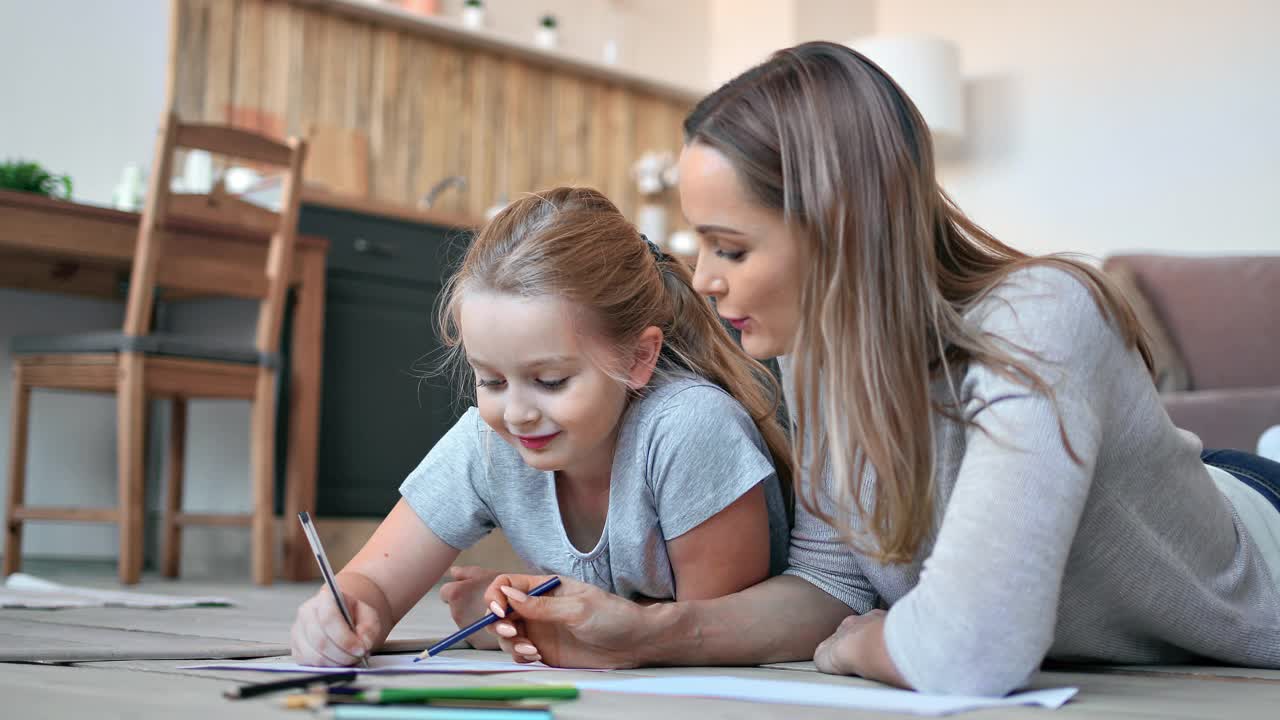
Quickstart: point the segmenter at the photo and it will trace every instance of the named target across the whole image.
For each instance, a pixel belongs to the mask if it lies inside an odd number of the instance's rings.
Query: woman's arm
[[[667,552],[675,576],[676,600],[695,600],[719,597],[747,588],[767,578],[770,564],[770,535],[769,520],[763,485],[757,485],[721,511],[686,533],[667,542]]]
[[[497,578],[486,593],[486,600],[509,603],[520,619],[498,623],[490,629],[502,637],[503,648],[510,653],[516,644],[531,644],[547,664],[560,666],[622,668],[649,665],[742,665],[810,659],[817,644],[830,635],[851,609],[803,579],[781,575],[742,591],[714,599],[665,603],[645,607],[581,582],[565,579],[553,596],[527,597],[526,592],[546,580],[549,576],[505,575]]]
[[[885,611],[877,609],[862,615],[852,615],[844,619],[835,633],[820,644],[815,651],[814,661],[820,671],[831,674],[854,675],[908,689],[914,689],[901,674],[888,651],[884,635]]]
[[[911,685],[924,692],[971,695],[1003,695],[1025,684],[1037,671],[1054,642],[1065,569],[1093,483],[1094,470],[1107,428],[1107,399],[1122,394],[1125,382],[1150,382],[1140,359],[1108,324],[1085,287],[1060,270],[1039,270],[1022,274],[994,297],[981,325],[983,330],[1025,351],[1026,364],[1052,388],[1052,396],[1036,392],[996,369],[976,362],[969,367],[964,383],[975,400],[967,411],[980,426],[966,429],[964,454],[936,541],[917,585],[892,605],[883,623],[883,643],[897,670]],[[1074,457],[1063,444],[1069,438]]]

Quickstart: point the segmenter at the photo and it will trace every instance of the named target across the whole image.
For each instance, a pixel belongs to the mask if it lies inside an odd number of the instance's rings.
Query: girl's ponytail
[[[659,270],[672,305],[671,323],[664,330],[663,359],[668,363],[703,377],[719,386],[738,401],[749,413],[766,443],[773,460],[789,516],[794,517],[794,469],[789,440],[777,417],[782,403],[780,384],[766,366],[748,355],[728,333],[709,301],[693,288],[691,270],[681,262],[666,255],[658,255]]]

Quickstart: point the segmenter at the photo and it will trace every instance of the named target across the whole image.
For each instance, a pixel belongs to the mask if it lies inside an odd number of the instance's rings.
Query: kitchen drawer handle
[[[395,256],[395,247],[391,244],[374,242],[362,237],[358,237],[353,241],[352,246],[354,251],[359,254],[385,256]]]

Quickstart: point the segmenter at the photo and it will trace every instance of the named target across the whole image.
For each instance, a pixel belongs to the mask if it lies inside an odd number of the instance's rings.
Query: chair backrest
[[[295,137],[283,142],[252,132],[228,126],[184,123],[172,112],[163,117],[157,136],[153,163],[134,256],[124,327],[125,335],[141,336],[149,333],[154,306],[154,292],[158,279],[171,286],[217,294],[239,282],[241,286],[233,294],[260,298],[255,344],[259,352],[268,355],[277,352],[285,300],[292,273],[303,165],[307,143]],[[229,195],[219,186],[207,194],[175,194],[171,190],[175,151],[182,148],[285,169],[280,208],[278,213]],[[262,284],[218,278],[218,248],[197,248],[193,253],[205,255],[199,268],[192,267],[191,253],[186,254],[187,267],[165,267],[166,263],[174,265],[185,255],[167,244],[197,245],[212,235],[270,238],[263,254],[258,247],[246,247],[244,251],[263,257]]]

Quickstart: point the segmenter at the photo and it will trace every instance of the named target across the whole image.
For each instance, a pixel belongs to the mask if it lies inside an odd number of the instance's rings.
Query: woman
[[[535,648],[550,663],[582,665],[763,663],[811,657],[826,672],[854,674],[928,692],[1001,695],[1026,683],[1045,658],[1087,662],[1172,663],[1204,659],[1280,668],[1280,465],[1241,452],[1202,454],[1199,439],[1172,426],[1151,381],[1149,353],[1132,311],[1097,270],[1067,257],[1032,258],[1001,243],[964,216],[937,186],[927,126],[899,88],[871,62],[843,46],[814,42],[780,52],[703,100],[686,120],[680,189],[683,209],[702,239],[695,284],[743,334],[743,347],[756,358],[782,354],[803,479],[787,574],[717,600],[639,607],[570,582],[557,597],[526,599],[522,593],[540,578],[499,576],[488,598],[509,600],[515,619],[495,627],[507,650]]]

